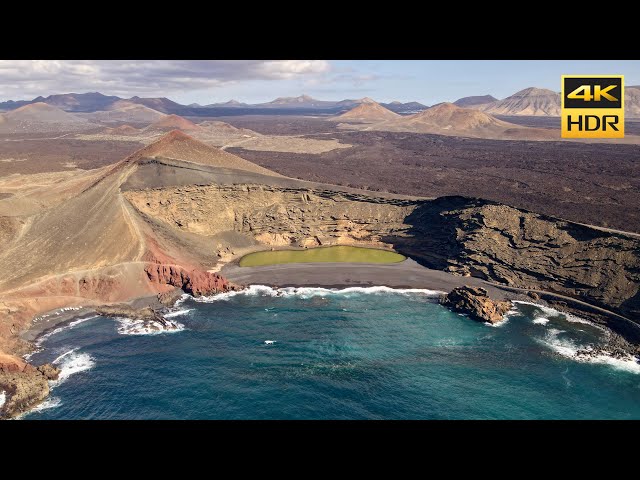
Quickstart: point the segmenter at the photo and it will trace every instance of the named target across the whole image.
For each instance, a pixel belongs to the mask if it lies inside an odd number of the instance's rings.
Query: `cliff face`
[[[374,245],[389,243],[381,240],[383,236],[400,235],[410,227],[403,220],[416,208],[416,201],[394,200],[343,192],[275,187],[260,185],[224,185],[220,186],[199,186],[129,191],[123,194],[141,212],[183,232],[204,235],[214,235],[226,232],[239,233],[259,243],[270,246],[310,246],[352,243]]]
[[[634,320],[640,318],[640,240],[597,230],[491,202],[457,197],[444,197],[417,207],[406,220],[412,227],[399,249],[419,259],[427,266],[465,275],[471,275],[516,287],[541,289],[577,298],[618,312]]]
[[[228,281],[219,275],[205,271],[195,270],[188,271],[181,267],[172,265],[150,264],[144,268],[150,282],[160,284],[170,285],[181,289],[185,292],[195,296],[206,295],[210,295],[221,292],[227,291],[232,287]]]

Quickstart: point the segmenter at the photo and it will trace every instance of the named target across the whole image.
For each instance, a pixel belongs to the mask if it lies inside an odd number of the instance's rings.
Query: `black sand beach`
[[[335,288],[357,286],[367,287],[372,286],[386,286],[394,288],[408,288],[425,289],[450,292],[453,288],[465,285],[485,287],[492,297],[499,299],[506,298],[506,292],[478,278],[457,276],[446,272],[423,267],[413,260],[408,259],[399,263],[387,264],[343,263],[305,263],[287,264],[253,267],[240,267],[236,264],[225,265],[219,272],[226,278],[233,282],[243,285],[258,284],[283,287],[318,287]]]

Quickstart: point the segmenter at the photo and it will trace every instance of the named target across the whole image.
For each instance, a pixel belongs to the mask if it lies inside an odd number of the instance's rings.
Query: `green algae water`
[[[246,255],[240,259],[239,265],[242,267],[250,267],[291,263],[345,262],[352,263],[397,263],[407,259],[402,255],[391,251],[369,248],[349,246],[331,246],[300,250],[283,250],[265,251],[257,252]]]
[[[181,327],[180,331],[150,334],[132,320],[97,317],[58,328],[40,341],[41,350],[30,358],[36,363],[52,362],[63,370],[59,381],[52,383],[51,397],[38,409],[22,418],[26,420],[49,419],[640,419],[640,365],[636,359],[616,359],[604,356],[582,358],[576,355],[578,349],[601,343],[606,333],[583,320],[528,303],[517,303],[499,326],[490,326],[451,312],[437,303],[437,292],[425,290],[396,290],[385,287],[355,287],[343,289],[303,288],[274,289],[264,286],[253,286],[246,290],[197,299],[186,297],[167,318]]]

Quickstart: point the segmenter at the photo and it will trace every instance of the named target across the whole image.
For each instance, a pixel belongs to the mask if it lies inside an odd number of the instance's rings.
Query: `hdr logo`
[[[592,75],[588,76],[570,75],[563,75],[561,99],[562,104],[561,123],[561,137],[566,138],[624,138],[624,75]]]

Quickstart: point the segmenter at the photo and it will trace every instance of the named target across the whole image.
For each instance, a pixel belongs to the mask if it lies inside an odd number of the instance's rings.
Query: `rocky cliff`
[[[29,364],[22,366],[17,363],[4,363],[0,365],[0,391],[4,391],[7,397],[4,405],[0,406],[0,419],[14,417],[29,410],[43,401],[49,395],[49,380],[57,380],[60,370],[50,364],[46,364],[36,368]]]
[[[228,281],[219,275],[205,271],[195,270],[188,271],[180,266],[156,264],[150,264],[144,268],[150,282],[160,284],[170,285],[181,289],[185,292],[194,296],[209,295],[230,290],[234,288]]]
[[[442,297],[440,303],[445,306],[456,312],[466,314],[475,320],[494,324],[500,322],[511,307],[511,301],[497,301],[488,297],[488,293],[486,289],[479,287],[473,287],[465,286],[456,288]]]
[[[242,234],[256,243],[271,246],[312,246],[338,244],[352,244],[383,245],[382,236],[399,235],[410,227],[403,221],[416,207],[415,201],[381,198],[368,195],[334,191],[279,187],[260,185],[211,185],[152,189],[124,192],[125,197],[142,213],[183,232],[210,236],[227,232]]]
[[[598,230],[488,201],[458,197],[445,197],[421,204],[405,221],[412,225],[398,249],[416,258],[428,267],[448,270],[454,273],[474,276],[515,287],[544,290],[570,296],[617,312],[633,320],[640,320],[640,240]]]

